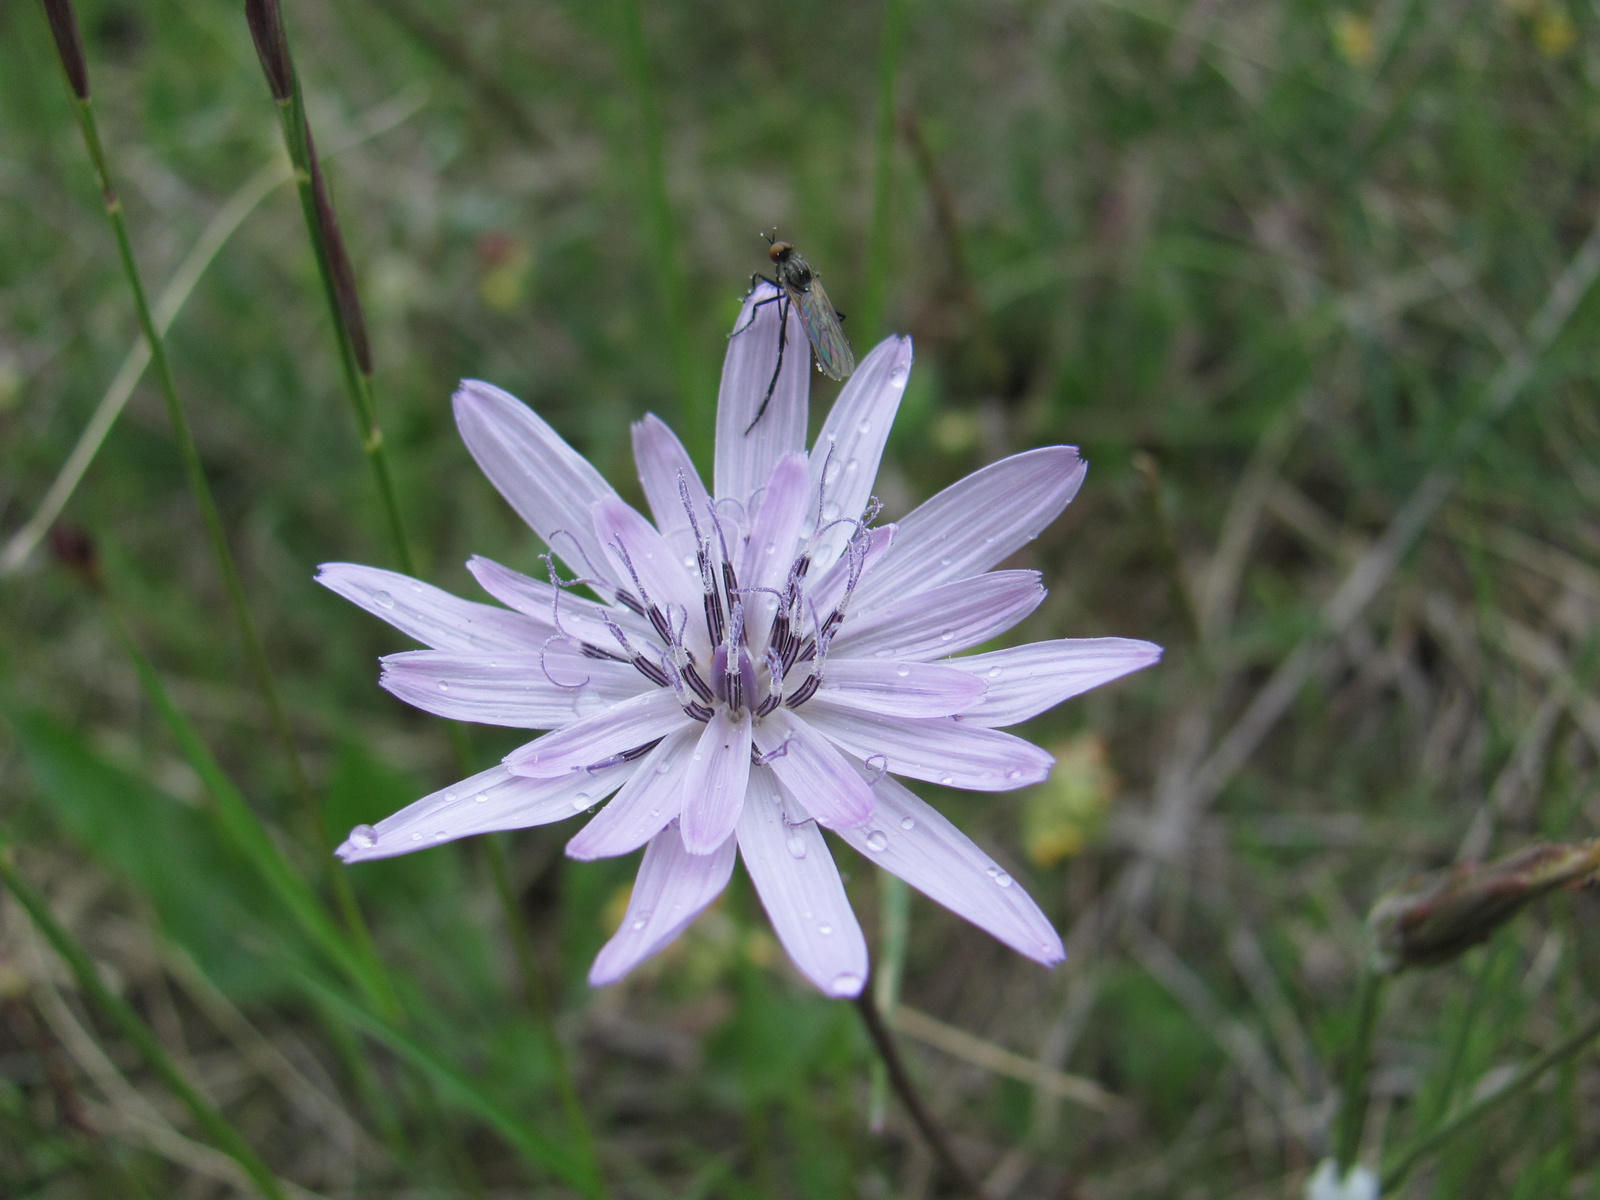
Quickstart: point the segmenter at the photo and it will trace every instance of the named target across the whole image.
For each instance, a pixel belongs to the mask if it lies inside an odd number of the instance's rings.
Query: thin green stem
[[[1359,1154],[1366,1118],[1372,1049],[1383,989],[1388,978],[1368,966],[1364,970],[1357,995],[1357,1018],[1354,1038],[1348,1048],[1335,1132],[1334,1155],[1340,1178],[1347,1177]]]
[[[114,187],[89,99],[75,99],[74,108],[83,138],[101,188],[101,194],[142,331],[150,347],[151,357],[184,467],[243,642],[250,667],[268,707],[269,718],[290,769],[293,785],[310,819],[315,823],[315,802],[279,696],[263,644],[248,605],[240,576],[184,409],[179,397],[163,339],[157,328],[133,251],[122,206]]]
[[[872,221],[868,257],[868,271],[862,307],[862,324],[868,345],[874,344],[883,336],[892,245],[893,180],[898,81],[908,10],[907,0],[887,0],[878,68],[878,115],[875,137]]]
[[[292,163],[303,214],[333,326],[344,380],[363,450],[373,471],[396,559],[402,570],[413,575],[416,569],[373,396],[371,368],[352,278],[340,278],[348,272],[344,246],[332,218],[331,197],[319,200],[320,168],[303,103],[303,94],[296,77],[292,96],[278,105],[286,148]]]
[[[208,1102],[170,1057],[158,1039],[130,1005],[105,986],[91,957],[64,926],[57,922],[48,905],[12,865],[9,839],[0,831],[0,879],[71,970],[84,994],[123,1032],[215,1145],[235,1161],[267,1200],[287,1200],[278,1179],[223,1114]]]
[[[700,387],[689,341],[687,295],[666,181],[664,135],[649,58],[639,0],[620,0],[621,35],[627,70],[633,85],[643,156],[641,178],[648,247],[640,259],[651,264],[648,273],[658,282],[666,317],[665,323],[679,391],[681,422],[691,453],[699,453],[710,443],[711,417],[706,396]]]
[[[1451,1138],[1498,1106],[1531,1088],[1546,1071],[1574,1057],[1600,1034],[1599,1017],[1532,1061],[1502,1087],[1467,1105],[1435,1127],[1432,1131],[1399,1153],[1381,1175],[1381,1194],[1388,1195],[1397,1190],[1417,1163]]]
[[[584,1193],[596,1200],[605,1200],[609,1196],[592,1132],[576,1090],[554,1019],[549,993],[535,955],[535,951],[511,882],[505,850],[498,836],[491,835],[482,839],[492,878],[513,947],[525,993],[551,1062],[557,1090],[568,1125],[578,1145],[579,1154],[589,1163],[594,1185]]]

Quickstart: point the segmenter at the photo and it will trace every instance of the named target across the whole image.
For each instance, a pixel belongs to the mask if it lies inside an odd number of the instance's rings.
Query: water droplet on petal
[[[838,975],[831,981],[831,987],[835,995],[842,996],[853,996],[859,993],[863,983],[862,977],[853,973],[846,972]]]
[[[364,849],[371,848],[377,844],[378,836],[373,826],[366,824],[356,825],[349,835],[349,839],[356,847]]]
[[[1019,768],[1010,768],[1005,773],[1005,778],[1009,780],[1016,780],[1022,778],[1025,773]]]
[[[910,817],[905,817],[900,823],[900,827],[905,831],[912,831],[915,827],[915,820]]]
[[[1003,668],[994,665],[987,673],[987,677],[991,679],[998,678],[1003,674]]]
[[[786,846],[791,856],[796,859],[805,859],[808,850],[806,840],[797,833],[790,833],[786,838]]]
[[[671,768],[671,764],[669,760],[664,759],[657,764],[655,770],[657,774],[665,774],[669,772]]]
[[[863,419],[858,425],[858,432],[863,435],[870,433],[872,426],[871,421]]]
[[[940,777],[939,784],[946,786],[950,786],[954,784],[953,776],[945,775]]]
[[[954,630],[950,629],[941,630],[940,636],[940,640],[947,642],[953,640],[955,636]]]
[[[1002,871],[994,876],[996,885],[1002,888],[1009,888],[1013,882],[1013,878],[1008,874]]]
[[[590,805],[591,801],[590,795],[586,792],[578,792],[573,798],[571,803],[574,811],[582,811]]]
[[[908,366],[896,366],[891,373],[889,379],[891,386],[899,388],[905,386],[908,379],[909,371]]]
[[[481,792],[474,797],[475,803],[486,803],[489,799],[489,794],[486,792]]]
[[[386,609],[391,609],[395,606],[395,601],[390,593],[386,591],[378,591],[372,597],[375,604],[380,607]]]
[[[447,830],[436,830],[432,836],[434,841],[441,841],[445,840],[450,836]]]
[[[447,682],[443,680],[438,680],[438,689],[443,692],[447,692],[449,690],[449,686]]]
[[[412,840],[415,842],[420,842],[424,839],[422,833],[418,832],[412,834]]]
[[[986,868],[986,874],[992,879],[996,877],[1000,873],[1000,869],[992,864]]]
[[[887,848],[888,842],[887,834],[880,830],[872,830],[866,838],[866,844],[869,849],[875,852],[882,852]]]
[[[764,551],[768,556],[775,554],[777,549],[776,543],[772,542],[765,543]]]
[[[821,936],[830,936],[833,932],[833,927],[829,924],[823,923],[818,926],[818,931]]]
[[[903,678],[908,677],[910,673],[910,666],[903,664],[896,668],[896,676]]]
[[[947,567],[951,565],[952,561],[951,557],[942,557],[939,565]]]

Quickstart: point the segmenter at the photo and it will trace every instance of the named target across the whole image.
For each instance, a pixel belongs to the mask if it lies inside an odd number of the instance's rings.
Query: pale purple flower
[[[398,855],[471,834],[549,824],[606,803],[567,844],[578,860],[646,850],[623,923],[592,965],[591,984],[612,983],[672,941],[726,886],[738,850],[782,943],[798,969],[828,995],[856,996],[868,976],[867,948],[821,828],[1021,953],[1048,966],[1065,957],[1059,934],[1009,874],[899,779],[995,793],[1043,781],[1054,760],[1032,744],[999,730],[1157,660],[1158,646],[1124,638],[1068,639],[958,657],[1016,625],[1045,598],[1038,571],[990,569],[1036,536],[1076,494],[1087,468],[1074,447],[1036,449],[995,463],[951,486],[896,524],[873,527],[872,483],[912,364],[909,338],[883,341],[849,379],[810,454],[805,451],[810,356],[788,352],[765,415],[749,429],[777,362],[780,311],[764,284],[747,300],[730,343],[719,395],[714,488],[708,493],[676,436],[653,415],[632,427],[636,466],[655,524],[634,510],[534,412],[498,388],[468,380],[455,395],[456,422],[478,465],[557,557],[600,601],[577,594],[568,578],[535,579],[477,557],[467,567],[503,608],[466,601],[398,573],[350,564],[325,564],[318,581],[431,648],[386,656],[381,684],[402,699],[443,718],[552,731],[512,752],[498,765],[353,832],[337,852],[347,863]],[[788,347],[807,345],[792,310]]]

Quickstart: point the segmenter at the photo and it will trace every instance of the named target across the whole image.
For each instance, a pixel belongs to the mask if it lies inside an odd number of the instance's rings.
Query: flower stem
[[[876,1004],[870,983],[854,1001],[869,1035],[885,1066],[890,1082],[942,1169],[960,1192],[975,1200],[982,1200],[982,1190],[955,1156],[944,1134],[925,1107]]]
[[[1600,1035],[1600,1018],[1597,1018],[1535,1059],[1503,1086],[1484,1097],[1468,1104],[1438,1125],[1429,1133],[1398,1154],[1382,1174],[1381,1193],[1387,1195],[1396,1192],[1410,1172],[1421,1159],[1471,1124],[1504,1102],[1526,1091],[1548,1070],[1572,1058]]]
[[[1368,1102],[1368,1079],[1370,1072],[1372,1049],[1382,993],[1387,977],[1368,965],[1364,968],[1358,991],[1356,1031],[1346,1060],[1335,1132],[1334,1155],[1340,1179],[1347,1177],[1359,1154],[1365,1125]]]
[[[880,874],[880,914],[881,946],[872,982],[875,1003],[880,1011],[893,1012],[898,1002],[901,977],[908,943],[910,894],[909,886],[898,877],[885,872]],[[868,1125],[873,1132],[881,1132],[886,1118],[888,1081],[883,1061],[874,1061],[870,1080]]]
[[[79,987],[119,1028],[217,1146],[240,1166],[263,1196],[271,1200],[287,1200],[277,1178],[223,1114],[213,1106],[189,1080],[135,1010],[103,984],[93,960],[68,930],[57,921],[44,900],[10,863],[10,842],[0,831],[0,879],[76,977]]]
[[[565,1117],[582,1157],[591,1167],[593,1183],[585,1192],[594,1200],[605,1200],[609,1196],[592,1132],[577,1093],[555,1023],[548,990],[537,961],[531,939],[510,879],[505,849],[496,835],[482,839],[493,882],[513,946],[528,1003],[545,1043]]]

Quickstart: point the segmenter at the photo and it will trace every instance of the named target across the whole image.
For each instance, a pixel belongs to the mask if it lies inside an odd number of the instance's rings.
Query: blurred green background
[[[1042,443],[1077,443],[1093,465],[1081,496],[1018,562],[1044,570],[1052,595],[1014,639],[1120,634],[1167,645],[1161,666],[1064,706],[1023,730],[1062,760],[1049,784],[1010,796],[924,792],[1014,872],[1068,936],[1073,961],[1050,974],[914,898],[902,998],[924,1022],[904,1042],[914,1071],[991,1197],[1293,1197],[1324,1152],[1371,901],[1413,872],[1547,838],[1593,837],[1600,724],[1600,415],[1596,415],[1600,15],[1569,0],[1390,0],[1350,6],[1259,0],[894,0],[889,5],[351,0],[288,5],[287,27],[374,337],[375,395],[423,577],[470,596],[469,553],[537,571],[537,544],[476,470],[455,433],[447,399],[461,376],[489,379],[528,401],[635,501],[627,423],[655,410],[705,456],[724,339],[774,226],[823,274],[860,355],[889,330],[915,336],[918,361],[878,488],[890,518],[986,461]],[[362,1021],[359,1003],[219,828],[199,777],[142,688],[102,603],[27,528],[139,334],[41,10],[0,2],[0,796],[17,863],[169,1049],[280,1175],[317,1196],[575,1196],[539,1146],[568,1136],[481,845],[464,843],[350,871],[418,1055]],[[144,274],[156,295],[220,220],[237,218],[172,323],[169,353],[331,836],[459,776],[447,729],[377,689],[375,659],[405,639],[312,583],[319,561],[395,562],[353,425],[295,191],[271,185],[282,139],[239,5],[212,0],[83,0],[79,8],[100,123]],[[944,1195],[926,1153],[894,1104],[875,1128],[867,1042],[852,1013],[795,980],[744,878],[666,954],[620,987],[591,993],[582,974],[619,915],[634,863],[568,864],[560,825],[506,838],[513,885],[615,1196],[829,1199]],[[311,887],[327,878],[266,725],[152,378],[142,381],[61,515],[95,541],[116,607],[172,694]],[[233,1195],[238,1179],[7,900],[0,900],[0,1194],[10,1197]],[[1594,900],[1560,896],[1462,961],[1395,987],[1378,1038],[1368,1156],[1409,1138],[1589,1017],[1597,982]],[[1521,1198],[1592,1195],[1600,1153],[1600,1072],[1580,1062],[1431,1159],[1404,1195]],[[877,944],[881,880],[835,842],[868,938]],[[1107,1112],[1061,1099],[1033,1070],[1089,1077],[1119,1099]],[[487,765],[521,739],[477,728],[470,753]],[[814,424],[838,386],[814,379]]]

